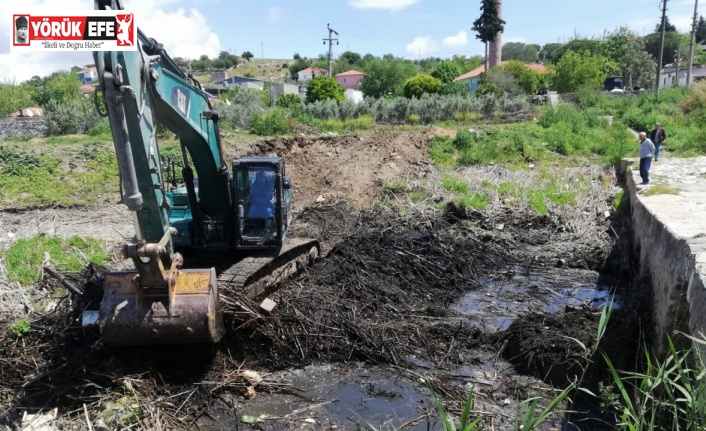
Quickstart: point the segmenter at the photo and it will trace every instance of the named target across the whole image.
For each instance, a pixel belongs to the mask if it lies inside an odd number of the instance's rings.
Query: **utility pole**
[[[697,12],[698,4],[698,0],[695,0],[694,16],[693,19],[691,36],[689,53],[687,70],[686,85],[689,88],[691,84],[691,76],[692,72],[694,55],[695,35],[697,27],[698,11]]]
[[[661,32],[660,48],[659,55],[659,59],[657,68],[656,79],[656,94],[658,97],[660,86],[660,82],[661,72],[663,60],[663,56],[665,33],[665,28],[667,5],[667,0],[662,0],[662,9]]]
[[[328,58],[328,76],[331,77],[332,75],[332,49],[333,41],[336,41],[337,46],[339,44],[337,38],[332,38],[332,34],[339,35],[335,30],[330,27],[330,24],[327,23],[327,28],[329,32],[329,37],[323,40],[324,46],[327,41],[329,45]]]

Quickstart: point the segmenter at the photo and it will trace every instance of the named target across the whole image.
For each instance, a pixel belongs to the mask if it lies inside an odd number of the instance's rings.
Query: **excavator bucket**
[[[224,332],[222,313],[217,287],[217,277],[214,269],[190,269],[178,271],[173,285],[168,288],[143,288],[138,285],[137,271],[114,271],[105,273],[104,292],[99,317],[99,324],[103,340],[108,345],[137,345],[210,343],[219,342]]]

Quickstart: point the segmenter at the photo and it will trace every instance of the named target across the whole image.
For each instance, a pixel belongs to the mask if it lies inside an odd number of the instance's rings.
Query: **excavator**
[[[219,289],[247,290],[248,296],[267,295],[278,281],[291,275],[303,263],[309,263],[318,255],[319,243],[311,239],[292,239],[287,237],[292,218],[291,201],[292,184],[282,157],[243,157],[226,164],[219,132],[219,116],[208,95],[194,78],[180,69],[159,43],[148,37],[138,28],[136,51],[97,51],[93,53],[105,108],[102,114],[108,117],[119,168],[122,200],[133,216],[135,235],[122,249],[123,257],[132,265],[127,269],[105,271],[98,321],[103,342],[108,345],[131,345],[216,343],[224,336],[224,321]],[[157,135],[158,124],[178,137],[181,153],[181,176],[169,179],[169,167],[161,160]],[[122,0],[93,0],[97,10],[123,10]],[[198,255],[191,266],[183,256]],[[202,267],[203,262],[215,264]]]

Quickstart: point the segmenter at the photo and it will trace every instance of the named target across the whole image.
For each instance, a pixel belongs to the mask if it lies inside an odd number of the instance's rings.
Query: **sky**
[[[338,44],[333,46],[334,58],[346,50],[378,56],[388,54],[413,59],[428,57],[442,57],[483,55],[484,47],[471,30],[472,23],[480,14],[480,0],[152,0],[123,0],[124,9],[136,14],[137,23],[141,30],[161,43],[172,57],[196,58],[204,54],[214,58],[222,50],[237,54],[250,50],[256,58],[291,59],[296,52],[304,57],[316,57],[329,51],[323,40],[329,36],[327,24],[338,32]],[[503,18],[506,22],[502,43],[513,42],[542,44],[568,41],[573,37],[598,37],[621,26],[627,26],[639,35],[652,33],[661,16],[660,0],[503,0]],[[85,11],[92,9],[93,0],[34,0],[0,1],[0,82],[21,82],[35,75],[45,76],[57,71],[93,63],[91,52],[10,52],[13,14],[34,14]],[[680,32],[690,31],[695,0],[667,0],[667,16]]]

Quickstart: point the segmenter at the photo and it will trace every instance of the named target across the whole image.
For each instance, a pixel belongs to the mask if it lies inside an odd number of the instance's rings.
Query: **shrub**
[[[294,109],[298,108],[303,104],[302,99],[298,95],[294,94],[282,94],[277,98],[276,102],[276,106],[281,108]]]
[[[330,99],[340,102],[345,99],[344,93],[345,89],[340,85],[336,79],[325,76],[319,76],[315,77],[307,83],[307,102],[313,102]]]
[[[106,120],[101,120],[88,130],[88,134],[92,136],[96,136],[111,135],[111,128],[109,122]]]
[[[52,135],[79,134],[84,134],[101,121],[101,117],[97,112],[92,102],[86,99],[82,98],[80,99],[70,100],[63,102],[58,102],[54,100],[50,100],[45,106],[45,116],[48,133]]]
[[[415,97],[419,98],[424,94],[437,94],[440,92],[442,85],[442,81],[439,79],[427,74],[421,73],[405,81],[403,88],[405,97],[410,98]]]
[[[275,135],[291,133],[292,127],[289,117],[285,111],[281,108],[276,107],[268,111],[253,116],[251,130],[252,133],[262,136]]]
[[[465,150],[469,148],[473,145],[474,136],[471,132],[465,129],[460,129],[457,133],[454,143],[455,147],[461,151]]]

